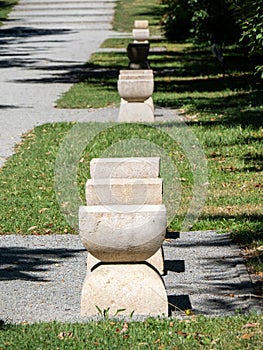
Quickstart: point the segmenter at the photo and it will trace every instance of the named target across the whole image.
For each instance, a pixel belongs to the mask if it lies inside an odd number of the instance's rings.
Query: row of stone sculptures
[[[154,80],[153,71],[151,70],[147,59],[149,51],[150,45],[148,41],[149,37],[148,21],[135,21],[135,27],[133,30],[133,34],[134,42],[128,45],[127,49],[127,53],[129,60],[129,70],[121,70],[119,75],[118,84],[118,91],[121,98],[118,120],[120,122],[154,122],[154,107],[152,97],[154,86]]]
[[[87,273],[81,296],[81,316],[88,316],[96,315],[99,310],[108,310],[109,315],[116,315],[121,309],[121,314],[128,316],[132,314],[153,316],[162,315],[168,316],[168,305],[167,296],[162,278],[164,267],[162,247],[166,232],[166,209],[162,201],[162,179],[160,179],[160,158],[101,158],[92,160],[90,164],[90,171],[91,179],[87,180],[86,187],[86,205],[79,208],[79,228],[81,240],[88,251],[87,268]],[[129,70],[120,71],[118,83],[118,90],[121,97],[119,116],[119,122],[154,122],[154,108],[152,99],[153,87],[153,73],[147,62],[149,30],[147,21],[135,21],[135,27],[133,31],[134,43],[128,46]],[[138,59],[141,46],[143,54]]]

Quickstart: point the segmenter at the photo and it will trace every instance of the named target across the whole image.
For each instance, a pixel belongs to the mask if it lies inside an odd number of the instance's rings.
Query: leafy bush
[[[180,40],[191,39],[199,43],[211,41],[219,43],[231,43],[236,42],[240,34],[239,26],[235,21],[233,15],[233,9],[229,7],[228,0],[162,0],[164,6],[164,14],[162,22],[164,27],[166,37],[171,40]]]

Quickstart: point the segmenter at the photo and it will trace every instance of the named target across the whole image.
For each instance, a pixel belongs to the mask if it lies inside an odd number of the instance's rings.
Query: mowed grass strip
[[[113,29],[119,32],[123,32],[130,33],[134,27],[134,20],[148,20],[150,29],[152,35],[159,35],[163,32],[160,24],[163,11],[163,7],[162,3],[158,0],[138,0],[130,1],[122,0],[116,2],[115,13],[113,21]]]
[[[196,139],[203,149],[208,166],[209,193],[201,215],[190,229],[194,230],[213,229],[233,231],[246,231],[250,232],[259,230],[262,222],[262,203],[261,198],[262,184],[261,171],[262,163],[260,163],[262,130],[250,127],[232,126],[231,128],[220,125],[209,126],[205,125],[193,125],[185,128],[195,135]],[[1,233],[30,233],[32,229],[39,233],[55,233],[72,232],[64,220],[57,203],[54,182],[57,152],[64,138],[75,125],[70,123],[58,123],[39,126],[26,135],[23,142],[17,149],[17,153],[8,160],[0,172],[1,189],[0,214],[0,227]],[[142,140],[150,142],[160,148],[177,168],[177,174],[172,172],[162,175],[167,177],[164,187],[176,181],[180,183],[182,189],[180,206],[169,228],[173,230],[180,230],[183,218],[186,214],[192,196],[193,184],[193,171],[187,155],[182,149],[181,145],[168,135],[172,132],[180,141],[181,128],[177,125],[171,126],[164,124],[157,126],[134,124],[108,124],[104,131],[96,135],[97,123],[89,123],[88,128],[92,131],[94,127],[94,139],[87,146],[77,161],[79,162],[77,178],[81,198],[84,204],[84,189],[86,180],[89,176],[89,163],[92,158],[103,156],[109,148],[111,156],[142,156],[147,152],[147,147],[141,149],[138,141],[139,147],[131,147],[128,142],[126,149],[121,146],[121,141]],[[169,201],[174,201],[173,206],[177,206],[177,193],[173,193]],[[157,151],[153,150],[151,155],[158,155]],[[222,141],[224,133],[229,136]],[[75,215],[77,225],[77,211]]]
[[[83,324],[42,323],[30,325],[26,324],[20,325],[5,325],[0,327],[0,347],[3,349],[45,349],[49,350],[58,349],[132,349],[165,349],[170,350],[215,349],[234,350],[247,349],[262,350],[262,331],[263,321],[262,317],[254,315],[246,316],[237,316],[221,318],[222,317],[214,318],[197,317],[193,316],[183,320],[163,319],[148,319],[143,322],[124,322],[108,320]]]

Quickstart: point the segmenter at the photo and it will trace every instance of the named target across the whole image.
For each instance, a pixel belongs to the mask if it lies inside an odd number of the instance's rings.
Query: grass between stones
[[[223,318],[217,318],[193,317],[183,320],[164,320],[148,319],[144,322],[123,322],[111,320],[107,320],[98,322],[91,322],[87,324],[69,324],[55,323],[26,325],[5,325],[0,328],[0,349],[48,349],[104,349],[163,349],[170,350],[215,349],[226,349],[230,350],[251,349],[257,350],[262,349],[262,331],[263,321],[262,317],[252,316],[238,316]]]

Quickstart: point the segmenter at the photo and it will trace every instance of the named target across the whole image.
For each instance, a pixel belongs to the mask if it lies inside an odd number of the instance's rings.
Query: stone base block
[[[154,106],[152,97],[150,97],[145,101],[143,102],[148,105],[152,110],[154,113]]]
[[[144,178],[156,178],[159,176],[160,162],[160,157],[128,157],[126,158],[95,158],[91,160],[90,165],[90,170],[91,178],[94,179],[131,178],[131,179]]]
[[[123,100],[122,100],[120,105],[118,118],[118,122],[122,122],[127,123],[134,122],[134,123],[138,122],[153,123],[154,121],[154,111],[152,107],[148,103],[142,102],[127,102]]]
[[[146,262],[153,266],[159,273],[161,275],[165,274],[164,273],[164,263],[163,250],[161,247],[154,255],[146,260]],[[91,271],[97,264],[101,263],[101,261],[93,256],[92,254],[88,253],[87,262],[87,273],[91,272]]]
[[[157,316],[161,315],[168,316],[168,305],[167,296],[162,278],[157,272],[147,265],[143,264],[116,264],[118,265],[108,264],[100,265],[89,274],[85,280],[81,297],[81,316],[93,316],[99,313],[97,307],[103,310],[109,309],[109,315],[114,316],[120,308],[125,310],[117,314],[122,315],[130,316],[132,312],[134,315]]]
[[[86,200],[88,206],[97,205],[102,205],[135,204],[139,205],[150,204],[162,204],[162,179],[158,178],[148,179],[150,178],[138,179],[116,179],[89,179],[86,183]]]

